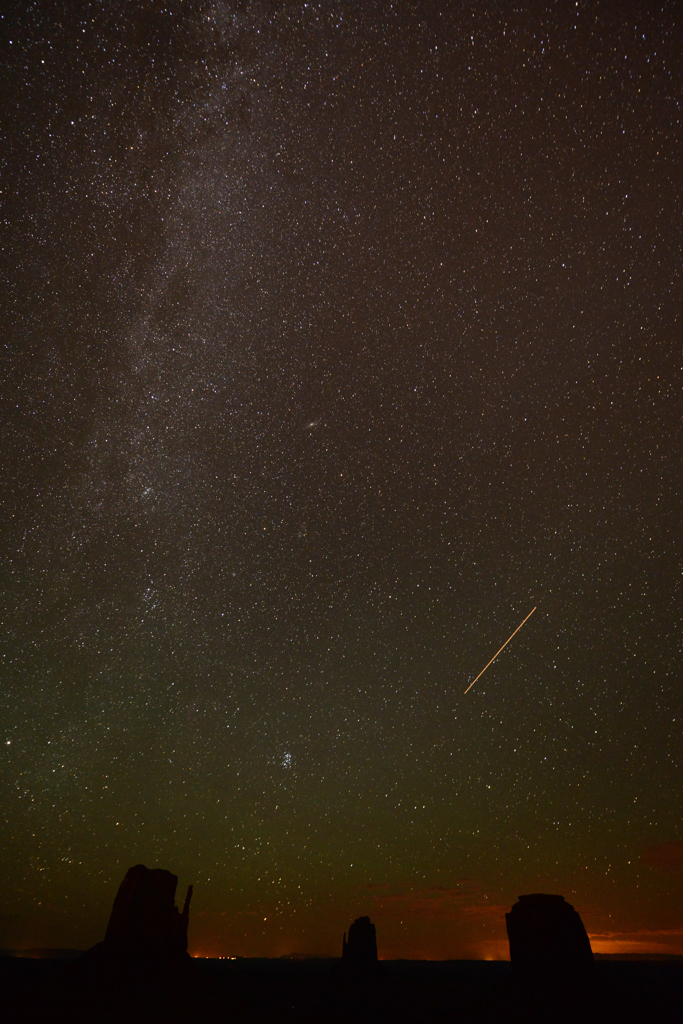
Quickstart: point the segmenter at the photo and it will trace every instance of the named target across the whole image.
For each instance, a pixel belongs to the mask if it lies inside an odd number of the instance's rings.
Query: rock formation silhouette
[[[182,914],[175,905],[177,876],[163,869],[150,869],[140,864],[129,869],[116,894],[104,941],[85,954],[91,958],[120,957],[142,960],[170,961],[187,958],[187,937],[192,886],[188,887]]]
[[[378,959],[375,926],[368,916],[360,916],[349,926],[348,935],[344,933],[341,959],[333,966],[331,974],[331,1001],[337,1021],[341,1024],[382,1024],[389,1020],[390,987]],[[393,1013],[392,1019],[397,1019]]]
[[[349,927],[348,943],[344,932],[342,954],[342,962],[355,967],[371,967],[378,963],[375,925],[371,921],[368,916],[363,916],[356,919]]]
[[[178,877],[163,869],[149,869],[140,863],[129,870],[121,884],[114,902],[104,942],[128,948],[140,955],[172,956],[187,953],[187,935],[192,886],[188,887],[182,915],[174,904]]]
[[[593,967],[593,956],[589,940],[580,915],[561,895],[539,894],[522,895],[506,916],[506,924],[509,941],[511,963],[518,976],[541,981],[544,977],[571,976],[589,976]]]
[[[74,964],[71,1006],[69,1012],[70,1023],[125,1024],[179,1024],[201,1019],[203,988],[194,961],[187,952],[188,925],[192,886],[188,888],[182,914],[175,905],[177,876],[166,870],[154,869],[138,864],[127,871],[115,898],[104,940],[83,954]]]

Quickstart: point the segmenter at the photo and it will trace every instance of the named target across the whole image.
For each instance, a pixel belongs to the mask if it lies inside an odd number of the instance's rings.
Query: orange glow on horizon
[[[661,955],[683,955],[683,928],[678,929],[646,930],[635,932],[610,932],[589,934],[590,943],[594,953],[616,955],[620,954]]]
[[[589,933],[589,938],[593,952],[599,955],[683,955],[683,928],[674,929]],[[438,945],[420,948],[401,948],[391,940],[384,942],[384,949],[379,950],[379,959],[384,962],[399,959],[428,960],[474,959],[486,961],[509,961],[509,946],[506,938],[492,937],[471,942],[466,948],[451,949]],[[192,958],[205,959],[218,959],[235,962],[240,958],[264,956],[275,959],[288,955],[291,951],[247,951],[237,954],[205,949],[190,951]],[[339,956],[339,951],[319,950],[310,952],[312,957],[335,958]]]

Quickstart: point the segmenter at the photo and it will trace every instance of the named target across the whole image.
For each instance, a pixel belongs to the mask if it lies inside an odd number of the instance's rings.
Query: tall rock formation
[[[115,898],[104,941],[89,952],[98,954],[99,958],[110,956],[169,962],[187,957],[187,937],[192,886],[188,887],[182,914],[174,904],[178,877],[165,870],[148,868],[140,864],[128,870]]]
[[[349,966],[360,967],[371,967],[378,962],[375,926],[367,915],[356,919],[349,927],[348,943],[344,932],[342,955],[342,961]]]
[[[580,915],[561,895],[531,894],[521,896],[506,917],[511,962],[516,974],[540,980],[544,977],[571,976],[587,976],[593,968],[593,956],[589,940]]]

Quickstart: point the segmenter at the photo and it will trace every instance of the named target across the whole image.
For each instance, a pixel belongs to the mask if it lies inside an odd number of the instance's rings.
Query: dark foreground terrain
[[[683,963],[603,961],[596,963],[594,981],[579,987],[570,985],[524,986],[516,982],[509,963],[472,961],[383,961],[375,977],[351,978],[340,974],[334,960],[188,960],[185,970],[136,970],[130,967],[114,975],[85,970],[78,960],[0,958],[0,1000],[2,1020],[9,1022],[64,1024],[159,1021],[181,1024],[212,1022],[273,1022],[387,1024],[397,1022],[530,1022],[574,1021],[606,1024],[636,1021],[678,1024],[683,1020]]]

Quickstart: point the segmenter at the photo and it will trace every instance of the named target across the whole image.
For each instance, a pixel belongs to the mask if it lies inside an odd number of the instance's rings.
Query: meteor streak
[[[521,628],[536,609],[536,605],[510,636],[482,670],[481,671],[464,692],[466,694],[471,688],[507,645]]]

